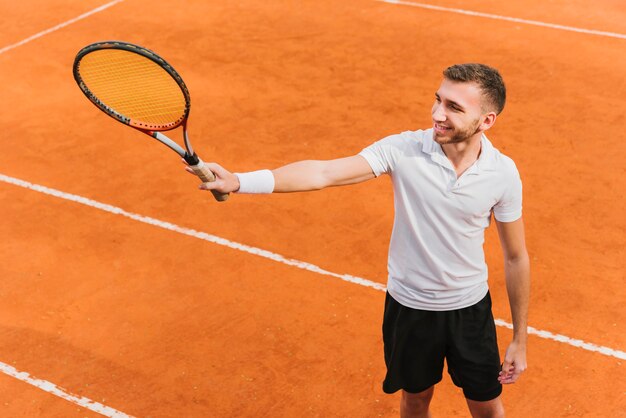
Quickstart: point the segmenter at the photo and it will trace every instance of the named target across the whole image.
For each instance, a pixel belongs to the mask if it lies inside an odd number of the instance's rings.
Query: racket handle
[[[211,182],[215,181],[215,177],[213,173],[205,166],[202,160],[199,160],[197,165],[190,165],[190,167],[194,172],[204,183]],[[220,202],[228,200],[229,194],[227,193],[223,194],[215,190],[210,190],[214,196],[216,200]]]

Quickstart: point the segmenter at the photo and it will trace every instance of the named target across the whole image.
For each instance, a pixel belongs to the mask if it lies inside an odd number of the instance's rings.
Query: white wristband
[[[239,180],[240,186],[237,193],[250,194],[268,194],[273,192],[275,184],[274,176],[270,170],[265,169],[251,172],[241,173],[235,173]]]

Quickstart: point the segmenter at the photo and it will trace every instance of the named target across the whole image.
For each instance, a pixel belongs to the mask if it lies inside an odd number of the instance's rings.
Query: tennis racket
[[[82,91],[91,102],[109,116],[156,139],[180,155],[203,182],[214,182],[215,177],[193,150],[187,132],[187,122],[190,110],[190,97],[187,87],[178,73],[164,60],[152,51],[130,43],[114,41],[92,43],[81,49],[74,60],[73,69],[74,78]],[[183,128],[184,148],[161,132],[174,129],[180,126]],[[229,195],[212,190],[215,200],[226,201]]]

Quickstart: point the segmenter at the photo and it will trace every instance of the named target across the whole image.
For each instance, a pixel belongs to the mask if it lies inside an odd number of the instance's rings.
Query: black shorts
[[[445,358],[448,366],[448,371],[455,385],[463,389],[464,396],[468,399],[478,401],[487,401],[498,397],[503,389],[497,378],[501,367],[494,320],[491,310],[491,299],[489,293],[478,303],[466,308],[450,311],[427,311],[409,308],[400,304],[387,293],[385,304],[383,328],[384,351],[387,372],[383,385],[384,392],[393,393],[401,389],[411,393],[419,393],[441,381]]]

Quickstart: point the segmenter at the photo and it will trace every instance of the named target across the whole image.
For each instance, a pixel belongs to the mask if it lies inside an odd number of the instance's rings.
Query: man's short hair
[[[506,99],[506,88],[503,80],[500,74],[496,69],[483,64],[475,63],[467,63],[465,64],[458,64],[451,66],[444,70],[443,74],[445,78],[451,81],[462,82],[473,82],[477,83],[482,91],[489,109],[486,110],[493,110],[498,114],[503,110]]]

